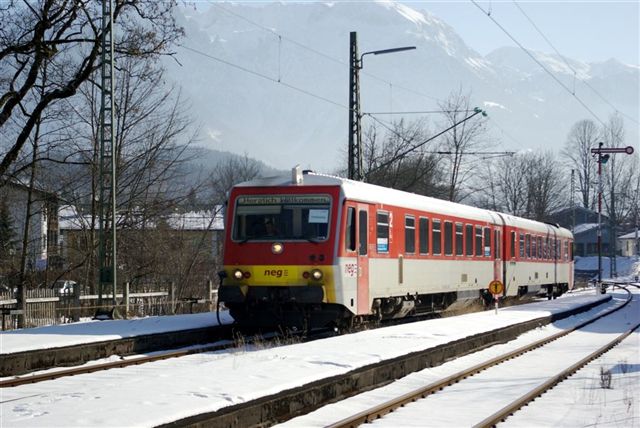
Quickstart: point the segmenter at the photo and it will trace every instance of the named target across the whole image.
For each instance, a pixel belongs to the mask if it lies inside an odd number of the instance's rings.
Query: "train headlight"
[[[322,279],[323,278],[323,274],[321,270],[317,269],[313,269],[311,272],[311,276],[314,280],[318,281]]]
[[[239,269],[237,269],[233,271],[233,277],[237,280],[241,280],[244,276],[243,272]]]
[[[272,253],[275,254],[281,254],[283,251],[284,247],[282,243],[273,243],[271,249]]]

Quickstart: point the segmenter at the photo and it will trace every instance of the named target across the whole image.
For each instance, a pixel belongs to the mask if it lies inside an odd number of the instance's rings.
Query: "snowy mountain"
[[[487,109],[493,138],[505,149],[540,148],[556,149],[563,144],[570,128],[577,120],[593,117],[521,49],[501,48],[484,57],[468,47],[450,26],[427,11],[418,11],[393,1],[372,2],[294,3],[214,3],[206,7],[180,9],[178,19],[185,28],[186,36],[174,59],[166,60],[170,78],[179,83],[193,105],[193,114],[203,131],[203,144],[213,149],[246,154],[278,168],[288,169],[296,164],[322,171],[330,171],[345,162],[348,124],[349,33],[357,30],[359,53],[413,44],[417,50],[377,56],[365,56],[360,85],[363,113],[437,110],[437,103],[459,88],[472,91],[472,104]],[[534,51],[534,56],[583,99],[603,121],[611,114],[612,108],[574,76],[583,79],[623,112],[638,118],[639,68],[611,60],[604,63],[591,64]],[[625,119],[629,143],[638,139],[638,125]],[[438,115],[429,115],[433,133],[442,128]],[[403,116],[385,114],[375,116],[384,121],[398,120]],[[375,122],[366,115],[362,121],[365,128]],[[409,121],[420,116],[405,116]]]

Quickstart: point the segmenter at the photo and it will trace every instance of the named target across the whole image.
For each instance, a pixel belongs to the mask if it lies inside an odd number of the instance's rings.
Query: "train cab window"
[[[519,255],[521,259],[523,259],[525,255],[525,235],[522,233],[520,233],[519,236]]]
[[[368,216],[366,210],[360,210],[358,216],[359,214],[359,226],[358,224],[359,230],[358,234],[359,244],[359,255],[366,255],[368,246]]]
[[[241,195],[236,198],[232,228],[232,239],[236,241],[245,242],[249,240],[266,241],[278,240],[327,241],[329,234],[331,203],[331,196],[322,194],[292,194],[286,195],[270,194],[268,195]]]
[[[478,256],[482,256],[482,253],[483,249],[482,242],[483,235],[482,234],[482,227],[480,226],[476,226],[475,229],[475,255]]]
[[[463,253],[463,227],[462,223],[456,223],[455,228],[455,232],[456,236],[455,243],[456,248],[455,251],[456,255],[462,255]]]
[[[432,227],[432,237],[433,255],[441,255],[441,221],[434,219]]]
[[[346,223],[345,236],[345,249],[348,251],[355,251],[356,247],[356,237],[355,214],[355,208],[349,206],[347,209]]]
[[[490,257],[491,255],[491,239],[490,235],[491,231],[490,228],[486,227],[484,229],[484,257]]]
[[[377,252],[380,253],[385,253],[389,252],[389,213],[387,212],[378,211],[377,214],[376,242]]]
[[[444,245],[445,255],[453,255],[453,223],[445,220],[444,225]]]
[[[419,250],[420,254],[429,254],[429,219],[421,217],[419,220]]]
[[[516,256],[516,232],[511,232],[511,251],[510,255],[513,260]]]
[[[501,231],[499,230],[495,230],[494,233],[494,246],[495,258],[500,259],[501,259]]]
[[[405,252],[411,254],[415,253],[415,217],[411,216],[405,216]]]
[[[468,257],[473,255],[473,241],[474,237],[473,232],[473,226],[469,224],[468,223],[465,227],[465,243],[466,249],[465,253]]]

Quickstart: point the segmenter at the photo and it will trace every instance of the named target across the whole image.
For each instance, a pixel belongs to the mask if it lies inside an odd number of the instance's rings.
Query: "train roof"
[[[376,185],[335,176],[305,171],[300,182],[295,182],[294,177],[285,175],[272,177],[260,178],[238,184],[234,187],[273,187],[339,186],[345,198],[364,202],[375,203],[392,206],[400,206],[418,210],[437,212],[447,216],[462,217],[488,223],[501,224],[500,216],[507,225],[523,228],[543,234],[553,228],[560,236],[569,237],[573,236],[570,231],[553,224],[549,224],[471,206]]]

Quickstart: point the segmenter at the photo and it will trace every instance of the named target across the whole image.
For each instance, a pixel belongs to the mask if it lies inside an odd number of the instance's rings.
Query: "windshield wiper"
[[[308,236],[301,236],[301,238],[307,240],[309,242],[316,244],[320,243],[320,241],[315,238]]]

